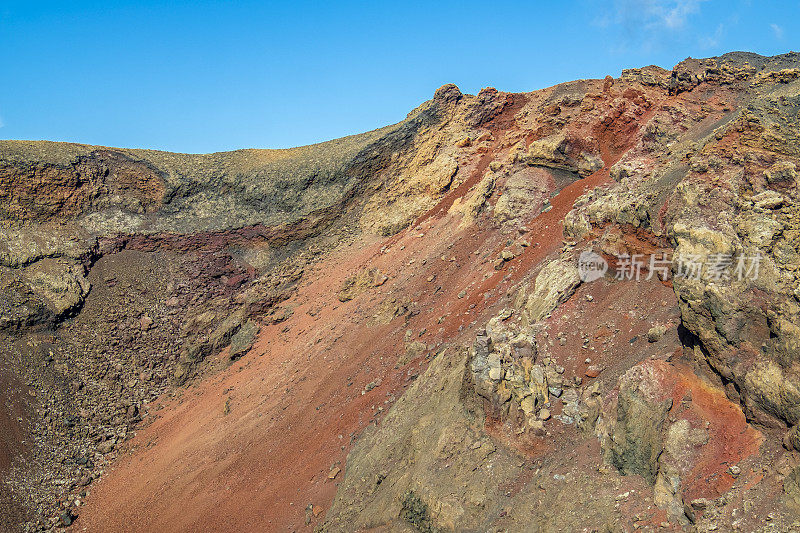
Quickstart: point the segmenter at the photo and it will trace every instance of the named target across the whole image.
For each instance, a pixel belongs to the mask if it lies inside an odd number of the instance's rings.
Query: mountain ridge
[[[34,413],[13,431],[29,436],[32,449],[9,459],[6,514],[30,530],[65,525],[92,531],[289,529],[335,531],[629,529],[636,528],[792,530],[800,504],[798,414],[800,308],[795,291],[800,264],[796,237],[800,54],[766,57],[736,51],[716,58],[684,60],[670,71],[651,66],[624,70],[619,77],[570,82],[527,93],[506,93],[489,87],[469,96],[448,83],[396,125],[276,154],[253,150],[194,155],[73,145],[0,141],[0,327],[5,375],[26,384],[22,393],[6,399]],[[662,278],[646,260],[634,274],[618,276],[632,257],[665,257],[764,258],[759,277],[676,276],[680,264],[671,262]],[[606,274],[588,281],[579,270],[582,253],[606,262]]]

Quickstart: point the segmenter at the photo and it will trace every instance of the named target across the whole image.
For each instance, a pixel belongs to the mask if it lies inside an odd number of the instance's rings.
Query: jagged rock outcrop
[[[582,149],[581,142],[575,139],[568,139],[564,133],[551,135],[533,142],[529,145],[526,160],[529,165],[550,167],[575,172],[583,177],[603,168],[603,160],[597,155]]]
[[[796,252],[792,243],[793,228],[794,162],[785,158],[795,152],[797,141],[790,125],[797,121],[796,112],[782,104],[796,97],[797,87],[790,75],[769,76],[769,67],[790,62],[793,56],[743,62],[736,54],[699,64],[713,65],[698,75],[692,61],[677,67],[678,90],[687,90],[702,80],[723,85],[746,81],[745,100],[740,112],[724,107],[716,121],[701,129],[699,140],[683,141],[677,136],[670,157],[655,161],[644,140],[617,164],[620,184],[597,198],[587,198],[570,217],[567,233],[573,238],[585,235],[594,227],[614,223],[643,227],[674,242],[674,255],[717,267],[700,272],[698,276],[676,276],[674,283],[681,302],[683,325],[701,341],[707,362],[728,385],[730,395],[745,406],[751,416],[765,422],[764,416],[773,417],[792,426],[797,417],[789,406],[796,384],[793,377],[794,345],[797,332],[793,274]],[[743,152],[733,148],[738,143],[747,147]],[[773,83],[764,85],[760,80],[772,79]]]
[[[570,172],[585,179],[605,167],[612,181],[604,188],[591,188],[573,202],[564,217],[564,235],[570,255],[537,258],[541,273],[519,282],[519,296],[491,319],[470,342],[463,406],[479,401],[494,438],[530,458],[563,428],[578,427],[586,439],[597,439],[602,453],[596,464],[608,475],[641,478],[649,488],[645,491],[669,523],[706,530],[725,522],[729,528],[755,527],[753,522],[730,516],[730,502],[754,497],[740,481],[764,466],[759,452],[788,464],[757,501],[795,502],[797,491],[793,466],[797,426],[797,324],[795,217],[797,152],[796,126],[797,58],[794,53],[772,58],[736,53],[717,58],[685,61],[670,72],[654,67],[625,71],[620,81],[607,78],[598,93],[613,102],[616,93],[626,100],[613,105],[585,144],[573,140],[568,122],[553,130],[543,126],[523,148],[510,148],[508,160],[493,164],[464,206],[450,212],[465,213],[462,228],[480,224],[482,213],[493,211],[498,223],[513,221],[537,239],[536,219],[548,213],[534,181],[513,170],[520,159],[535,167]],[[579,319],[594,300],[591,282],[582,284],[577,267],[579,251],[594,249],[609,266],[602,280],[664,280],[673,291],[680,322],[672,352],[615,355],[629,362],[613,370],[592,352],[557,356],[569,333],[555,326],[582,328]],[[629,338],[630,347],[643,340],[660,347],[671,330],[658,323]],[[540,121],[574,108],[542,100]],[[426,481],[418,483],[415,494],[424,486],[428,508],[445,495]],[[589,91],[578,101],[582,114],[598,112],[597,97]],[[494,519],[513,529],[537,523],[534,515],[524,519]],[[641,258],[642,264],[624,274],[625,258]],[[785,507],[780,522],[791,529],[792,515]],[[585,373],[576,377],[574,368],[585,356]],[[584,350],[602,334],[584,336]],[[344,502],[354,488],[344,488],[336,502]],[[518,516],[514,507],[503,507],[503,516]],[[618,138],[612,140],[603,127],[616,128]],[[585,490],[592,484],[585,479],[572,485]],[[372,452],[365,448],[354,453],[354,460]],[[400,428],[391,422],[384,434]],[[608,157],[609,148],[620,156]]]

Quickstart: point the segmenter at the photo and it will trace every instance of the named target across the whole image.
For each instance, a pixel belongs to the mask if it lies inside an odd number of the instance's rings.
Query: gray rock
[[[607,460],[623,474],[639,474],[652,485],[655,481],[658,470],[657,460],[663,449],[663,440],[662,429],[668,412],[673,404],[671,399],[658,400],[647,390],[648,384],[639,377],[639,367],[634,367],[620,379],[620,389],[617,407],[616,421],[612,431],[611,438],[607,444]]]
[[[656,342],[662,338],[666,332],[666,327],[662,325],[658,325],[651,327],[647,334],[647,338],[648,342],[652,343]]]
[[[233,360],[245,355],[251,348],[260,329],[260,326],[252,320],[247,320],[231,338],[230,349],[230,358]]]

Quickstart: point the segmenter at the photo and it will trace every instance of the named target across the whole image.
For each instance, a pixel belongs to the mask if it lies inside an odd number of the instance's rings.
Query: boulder
[[[688,521],[685,515],[685,507],[682,495],[682,480],[690,471],[695,462],[698,448],[706,444],[709,439],[708,431],[703,427],[693,427],[687,419],[679,419],[670,425],[666,432],[664,443],[664,449],[658,460],[660,466],[654,488],[654,495],[655,503],[661,508],[666,509],[671,519],[685,525]]]
[[[788,505],[796,510],[800,510],[800,466],[796,466],[784,479],[783,487],[785,495],[785,499]]]
[[[792,424],[800,423],[800,384],[793,375],[788,375],[777,363],[770,361],[758,361],[745,376],[745,388],[749,399],[759,407],[769,413]]]
[[[542,166],[561,169],[575,172],[584,177],[589,175],[603,167],[603,161],[598,155],[579,149],[576,143],[567,138],[564,133],[558,133],[532,142],[529,146],[526,160],[529,165]]]
[[[548,194],[547,180],[548,176],[545,169],[528,168],[517,171],[506,180],[494,209],[494,217],[503,222],[528,218],[538,213],[542,208]]]
[[[771,184],[790,184],[796,182],[797,176],[796,167],[794,163],[787,161],[779,161],[773,165],[767,170],[764,173],[767,182]]]
[[[606,450],[606,459],[623,474],[640,474],[649,484],[654,484],[658,473],[658,459],[663,449],[664,437],[662,433],[667,414],[672,406],[672,399],[664,396],[655,389],[657,381],[652,375],[652,369],[648,366],[639,365],[629,370],[620,380],[620,387],[617,406],[616,419]]]
[[[84,275],[83,267],[64,259],[43,259],[26,268],[23,273],[23,277],[34,293],[42,298],[50,312],[57,318],[64,316],[78,309],[83,303],[90,290],[91,285]]]
[[[578,269],[572,260],[560,259],[547,263],[541,270],[535,279],[533,292],[529,295],[525,304],[525,313],[531,322],[541,320],[572,295],[581,282]]]
[[[244,355],[250,350],[259,331],[260,331],[260,327],[254,320],[247,320],[231,338],[230,351],[229,355],[231,360],[235,360]]]
[[[783,205],[786,199],[783,195],[775,191],[767,190],[752,197],[752,200],[757,208],[770,210],[779,208]]]
[[[663,325],[656,325],[649,329],[647,335],[647,339],[649,343],[654,343],[661,339],[665,335],[666,331],[666,327]]]

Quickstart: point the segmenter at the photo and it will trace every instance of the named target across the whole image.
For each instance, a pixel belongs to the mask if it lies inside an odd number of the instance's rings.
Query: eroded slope
[[[52,458],[37,475],[57,486],[58,501],[40,495],[41,525],[76,521],[74,527],[94,531],[186,530],[480,530],[543,531],[663,529],[792,530],[800,496],[796,405],[797,285],[795,218],[800,57],[733,54],[706,60],[687,60],[669,71],[653,67],[625,71],[619,79],[582,80],[531,93],[509,94],[486,88],[474,97],[446,85],[402,123],[370,134],[286,152],[247,151],[199,156],[57,145],[4,145],[4,167],[17,175],[1,183],[17,218],[3,232],[6,354],[39,398],[56,404],[41,413],[38,434],[63,436],[40,446]],[[681,277],[677,262],[657,270],[645,261],[639,278],[614,279],[626,255],[691,257],[698,262],[763,256],[758,277],[719,276],[719,269]],[[591,251],[610,264],[605,276],[587,282],[578,269],[580,254]]]

